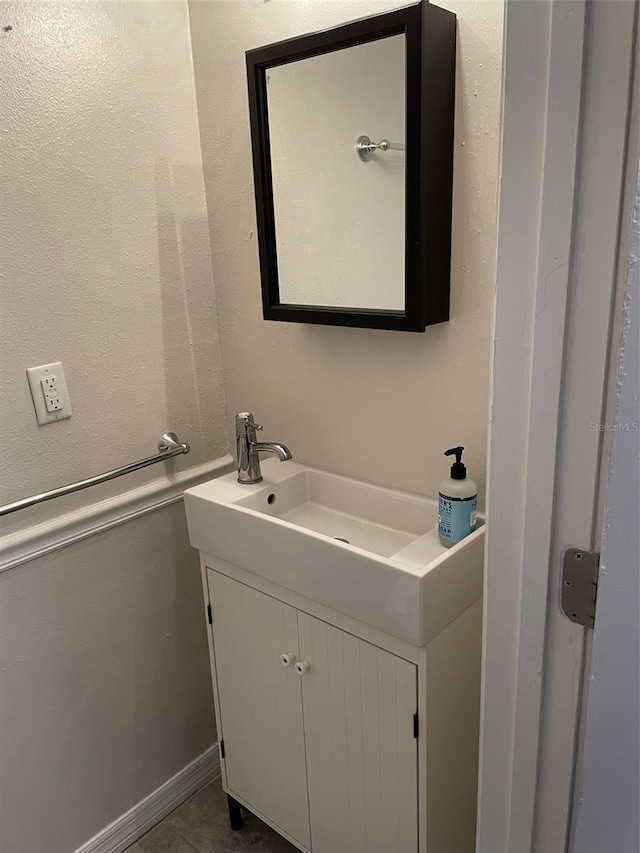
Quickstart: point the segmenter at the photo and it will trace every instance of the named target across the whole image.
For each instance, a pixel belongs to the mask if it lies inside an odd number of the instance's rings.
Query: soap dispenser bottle
[[[460,541],[476,529],[477,488],[475,482],[467,477],[466,467],[461,460],[464,447],[458,446],[445,451],[445,456],[455,455],[456,460],[451,467],[450,476],[441,482],[439,488],[439,501],[438,532],[441,543],[446,547],[450,547]]]

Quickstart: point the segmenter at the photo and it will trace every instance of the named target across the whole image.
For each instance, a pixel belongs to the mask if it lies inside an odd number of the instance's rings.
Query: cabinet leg
[[[230,826],[233,831],[240,831],[243,827],[243,821],[240,804],[235,799],[229,795],[227,795]]]

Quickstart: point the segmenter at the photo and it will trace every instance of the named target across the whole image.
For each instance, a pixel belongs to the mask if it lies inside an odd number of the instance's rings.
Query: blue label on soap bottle
[[[439,493],[439,506],[438,531],[440,539],[454,544],[460,541],[476,529],[477,509],[477,495],[467,498],[454,498],[445,496]]]

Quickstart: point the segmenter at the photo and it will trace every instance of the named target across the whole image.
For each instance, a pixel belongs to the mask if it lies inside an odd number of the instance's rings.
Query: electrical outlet
[[[72,412],[62,364],[58,362],[27,369],[27,374],[38,424],[40,425],[71,417]]]
[[[62,406],[60,392],[58,388],[58,380],[57,376],[48,375],[40,379],[45,401],[45,408],[48,413],[62,411]]]

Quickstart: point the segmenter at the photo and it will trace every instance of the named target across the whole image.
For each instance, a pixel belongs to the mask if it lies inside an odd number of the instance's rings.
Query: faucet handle
[[[241,412],[236,415],[236,431],[238,435],[242,434],[251,429],[260,431],[264,428],[260,425],[255,423],[251,412]]]

